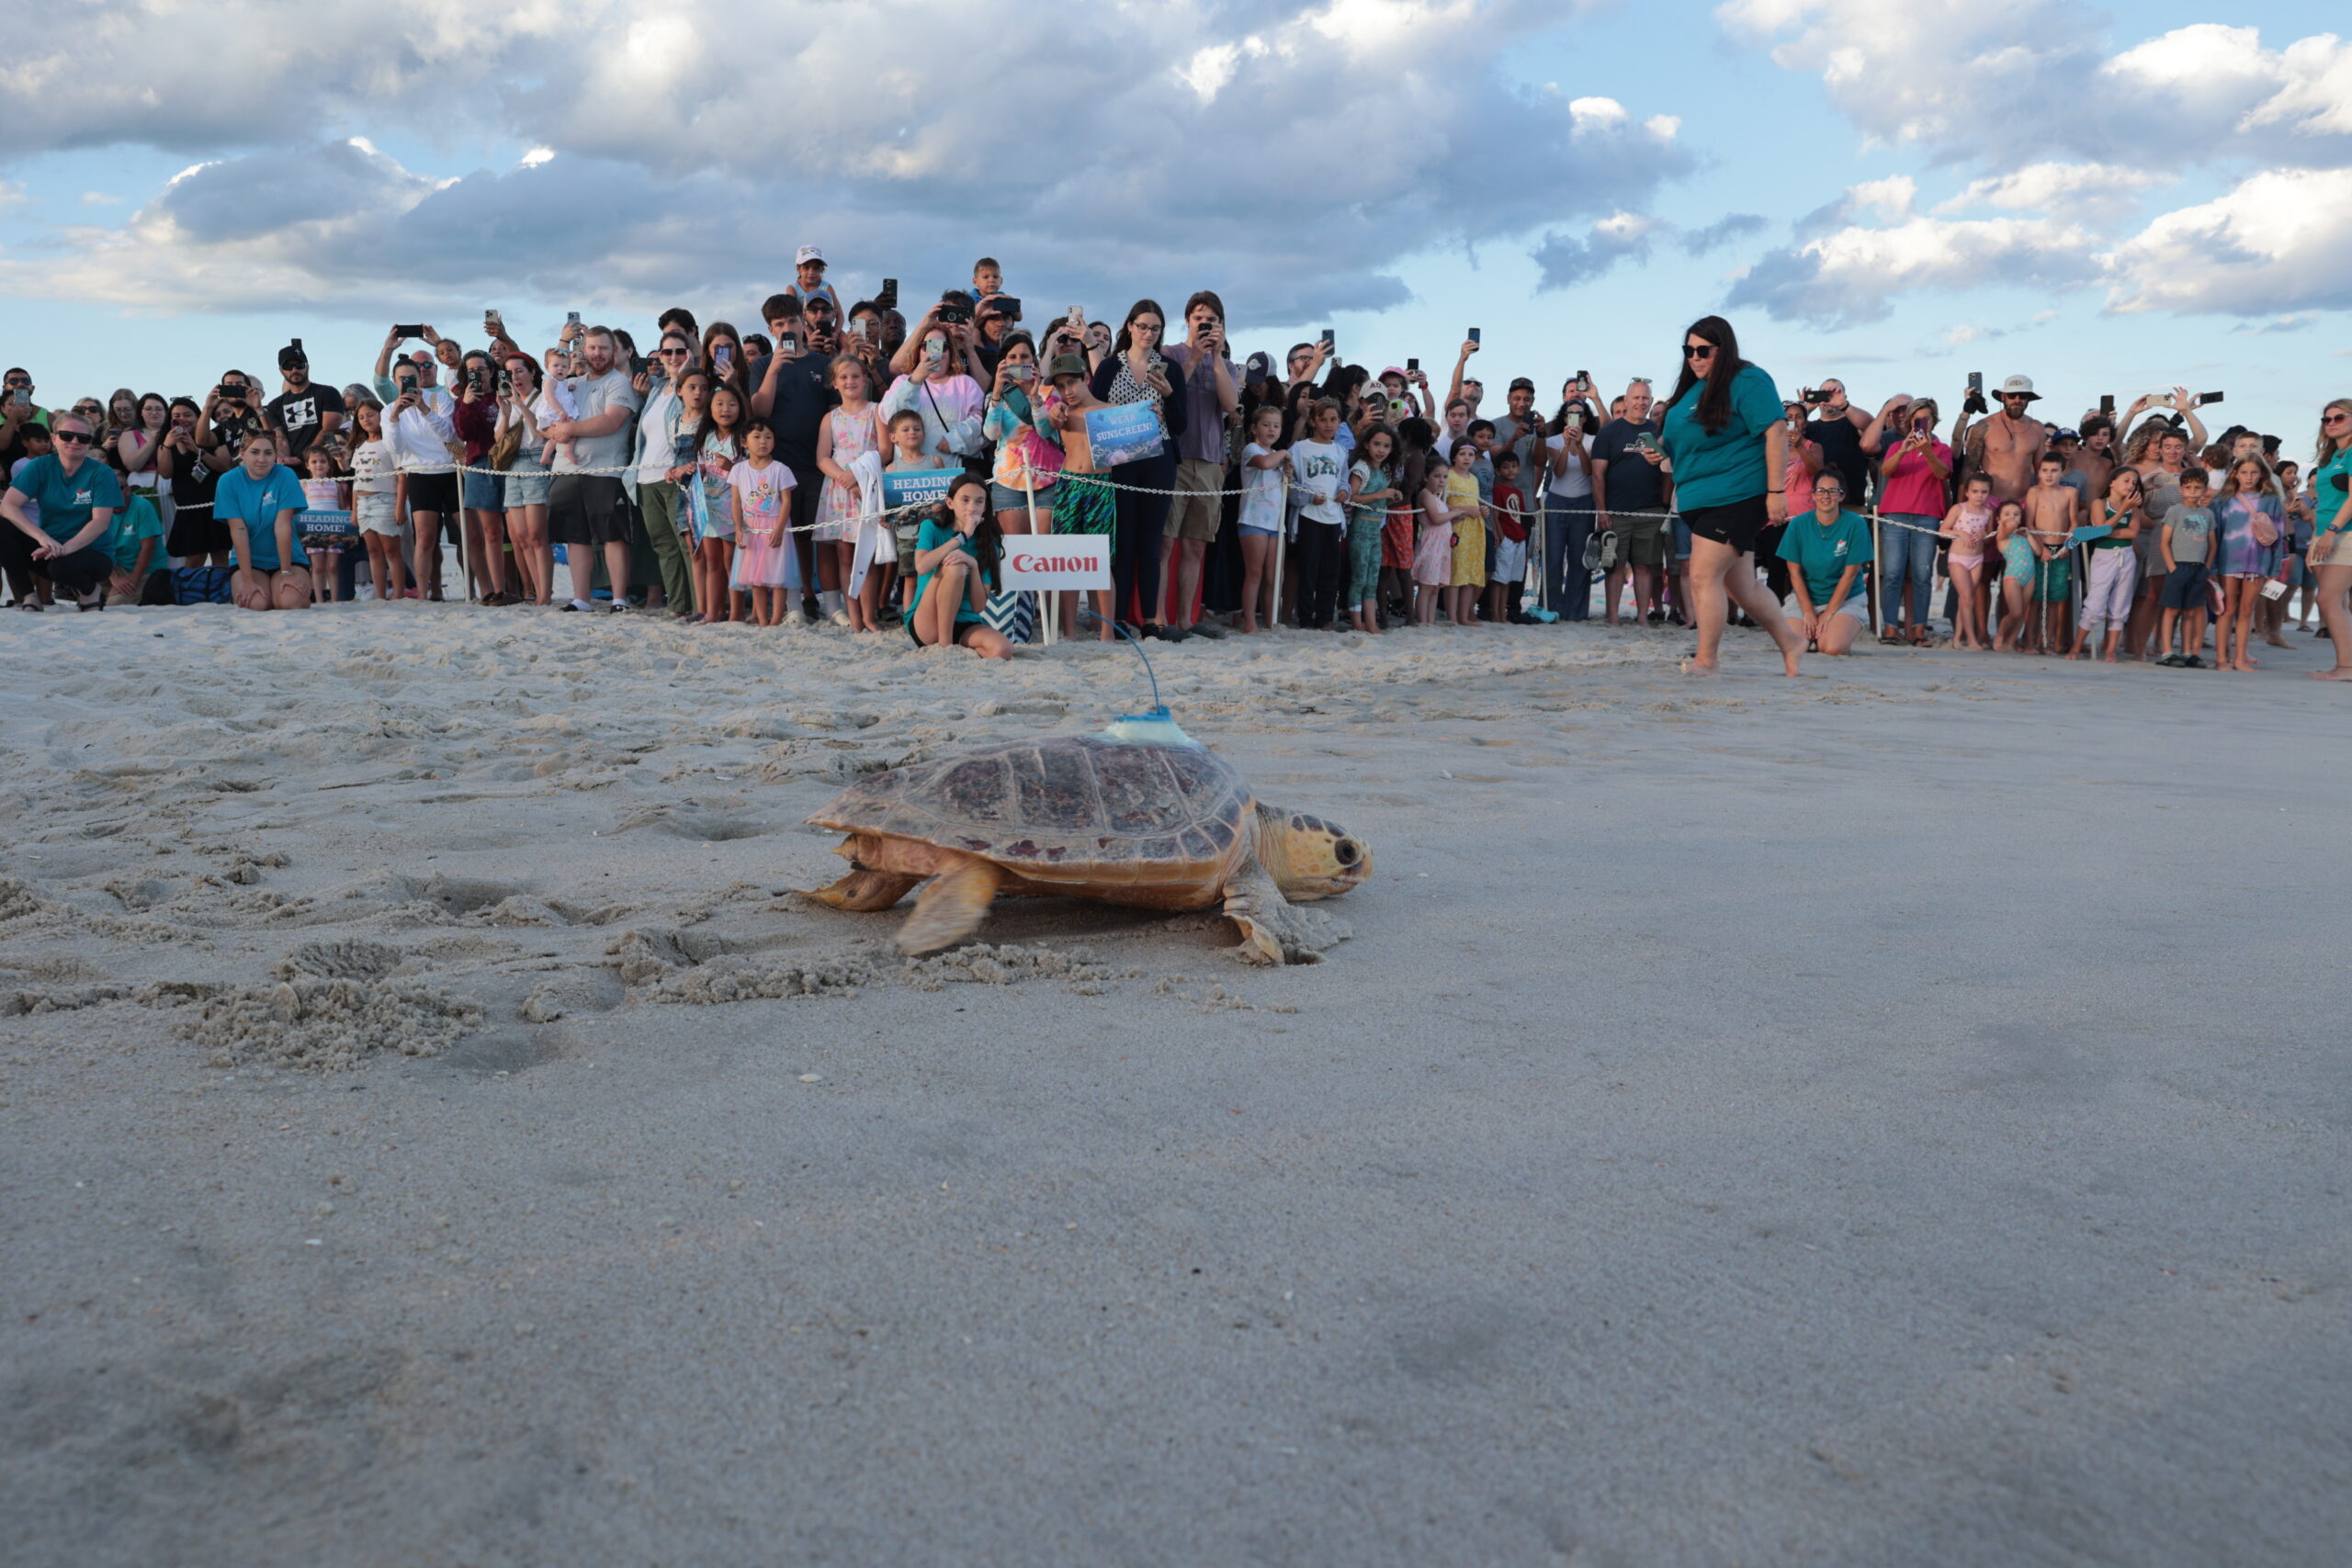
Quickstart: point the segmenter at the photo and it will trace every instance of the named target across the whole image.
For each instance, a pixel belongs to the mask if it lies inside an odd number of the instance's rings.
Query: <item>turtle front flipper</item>
[[[920,876],[856,867],[834,883],[820,889],[807,891],[804,896],[817,902],[849,912],[871,912],[889,909],[921,881]]]
[[[1322,948],[1346,935],[1333,936],[1325,929],[1335,923],[1325,918],[1315,918],[1289,902],[1263,865],[1253,856],[1240,864],[1224,888],[1223,912],[1237,924],[1244,941],[1235,955],[1246,963],[1262,965],[1320,963]]]
[[[958,855],[922,888],[914,910],[896,938],[899,950],[911,955],[931,953],[948,946],[968,936],[983,919],[996,894],[1001,874],[993,863],[970,855]]]

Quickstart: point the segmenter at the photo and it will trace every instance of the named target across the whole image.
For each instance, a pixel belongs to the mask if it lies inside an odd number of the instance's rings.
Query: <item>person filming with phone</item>
[[[1185,428],[1177,442],[1176,494],[1163,535],[1160,571],[1162,583],[1173,582],[1174,604],[1170,626],[1214,640],[1225,635],[1223,627],[1195,618],[1194,609],[1206,552],[1222,527],[1227,471],[1227,433],[1240,408],[1240,381],[1225,337],[1225,309],[1218,294],[1203,289],[1190,297],[1183,310],[1184,338],[1166,344],[1164,355],[1174,368],[1186,409]]]
[[[454,422],[454,400],[446,389],[435,385],[436,360],[426,351],[395,361],[394,353],[409,336],[429,337],[431,328],[420,326],[410,332],[395,325],[387,338],[378,362],[375,385],[385,400],[383,423],[396,473],[396,513],[404,509],[413,526],[412,581],[425,598],[438,602],[442,597],[440,572],[444,520],[455,525],[459,520],[459,495],[451,447],[459,442]]]

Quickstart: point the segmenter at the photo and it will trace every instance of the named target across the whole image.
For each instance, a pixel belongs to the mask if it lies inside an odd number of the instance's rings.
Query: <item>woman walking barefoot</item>
[[[2313,679],[2352,682],[2352,612],[2347,612],[2346,600],[2352,588],[2352,398],[2338,398],[2325,404],[2311,481],[2315,524],[2307,562],[2316,581],[2319,608],[2335,659],[2333,670],[2311,672]]]
[[[1789,676],[1798,674],[1804,645],[1756,577],[1755,553],[1759,534],[1769,525],[1786,525],[1787,508],[1782,483],[1788,461],[1787,432],[1778,394],[1770,375],[1741,358],[1733,327],[1720,316],[1708,316],[1686,330],[1681,369],[1665,417],[1661,441],[1673,461],[1678,503],[1693,538],[1690,577],[1698,626],[1697,653],[1683,668],[1694,675],[1717,673],[1728,602],[1737,604],[1779,646]]]

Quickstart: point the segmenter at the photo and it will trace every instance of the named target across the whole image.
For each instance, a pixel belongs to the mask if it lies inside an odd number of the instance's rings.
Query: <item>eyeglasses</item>
[[[1701,343],[1699,344],[1686,344],[1684,351],[1685,358],[1703,360],[1713,357],[1716,350],[1714,344]]]
[[[93,438],[89,434],[65,431],[53,431],[51,438],[54,444],[86,446],[92,443]]]

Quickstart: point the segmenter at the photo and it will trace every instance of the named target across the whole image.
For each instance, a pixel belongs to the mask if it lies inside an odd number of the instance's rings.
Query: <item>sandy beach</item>
[[[842,915],[797,897],[842,866],[803,818],[859,773],[984,740],[1095,728],[1150,700],[1134,653],[1086,642],[996,665],[904,640],[437,605],[258,615],[219,610],[10,615],[0,628],[0,1554],[15,1564],[2319,1564],[2352,1538],[2352,1246],[2342,909],[2352,863],[2334,817],[2352,760],[2346,691],[2301,679],[2327,647],[2300,634],[2248,675],[1876,649],[1784,682],[1758,633],[1733,633],[1720,680],[1679,676],[1688,634],[1585,626],[1239,637],[1151,649],[1166,703],[1261,790],[1363,835],[1376,874],[1329,910],[1352,933],[1314,966],[1245,967],[1227,922],[1045,900],[1001,903],[971,947],[910,963],[888,945],[902,915]]]

